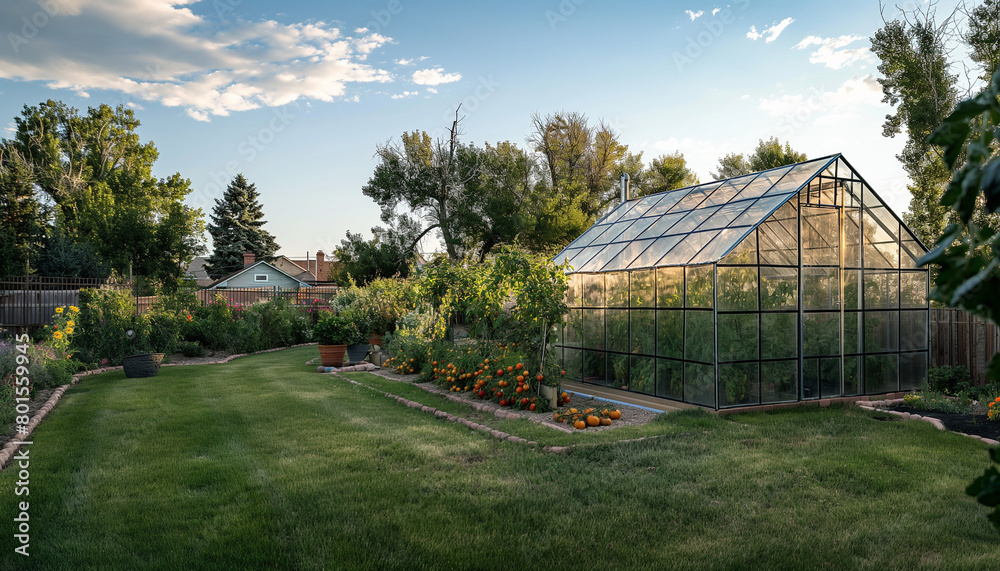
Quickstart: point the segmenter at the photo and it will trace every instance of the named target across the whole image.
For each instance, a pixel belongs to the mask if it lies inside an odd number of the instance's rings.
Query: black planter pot
[[[159,371],[160,365],[164,357],[164,353],[148,353],[130,356],[123,359],[123,370],[127,378],[143,378],[156,376]]]
[[[370,345],[366,343],[362,343],[358,344],[347,345],[347,355],[351,364],[357,364],[364,360],[368,353],[370,348]]]

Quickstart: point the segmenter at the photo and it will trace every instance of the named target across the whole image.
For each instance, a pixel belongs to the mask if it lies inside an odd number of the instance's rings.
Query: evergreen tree
[[[257,261],[273,259],[275,253],[279,248],[274,237],[263,228],[265,222],[262,207],[258,202],[259,194],[254,184],[249,183],[242,174],[238,174],[228,186],[222,198],[216,200],[208,229],[213,239],[213,252],[207,259],[206,269],[210,277],[217,279],[243,268],[243,253],[248,252],[254,253]]]
[[[30,176],[30,166],[16,153],[9,153],[0,147],[0,275],[22,275],[35,269],[46,231],[44,210],[39,204],[36,198]]]

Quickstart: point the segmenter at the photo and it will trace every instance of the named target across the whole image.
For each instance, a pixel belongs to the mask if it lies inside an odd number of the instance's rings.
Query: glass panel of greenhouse
[[[887,393],[918,388],[926,378],[929,356],[928,313],[928,272],[915,262],[927,250],[840,154],[775,169],[643,197],[620,204],[556,256],[556,263],[566,263],[570,286],[568,313],[555,349],[570,380],[718,409]]]

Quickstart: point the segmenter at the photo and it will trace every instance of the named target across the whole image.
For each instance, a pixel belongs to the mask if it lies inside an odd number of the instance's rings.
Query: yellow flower
[[[62,307],[58,307],[54,310],[58,314],[62,314],[64,310],[64,308]]]
[[[60,340],[64,337],[63,336],[62,332],[58,332],[58,331],[54,333],[53,336],[55,339]]]
[[[66,324],[66,326],[71,328],[75,326],[75,324],[73,320],[68,320]]]
[[[75,313],[79,313],[79,308],[75,306],[70,306],[70,310]]]
[[[72,335],[73,333],[73,329],[72,327],[68,327],[66,330],[66,334],[68,335]]]

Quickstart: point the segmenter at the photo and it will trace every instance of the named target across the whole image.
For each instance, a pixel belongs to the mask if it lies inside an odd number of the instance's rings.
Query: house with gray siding
[[[205,289],[259,288],[290,289],[312,287],[311,285],[285,272],[268,262],[262,261],[258,262],[252,262],[239,271],[219,279]]]

